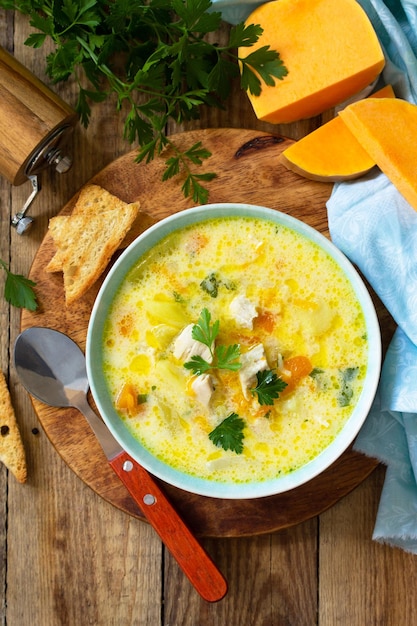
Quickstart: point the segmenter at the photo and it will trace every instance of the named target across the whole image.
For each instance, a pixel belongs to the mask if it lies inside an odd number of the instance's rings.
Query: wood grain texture
[[[333,186],[301,178],[281,165],[277,158],[291,141],[278,136],[241,129],[212,129],[203,131],[194,131],[173,136],[174,141],[183,148],[200,140],[213,153],[205,168],[218,174],[209,186],[211,202],[242,202],[267,206],[301,219],[328,236],[325,204]],[[197,535],[204,536],[245,536],[274,531],[302,522],[326,510],[360,483],[377,466],[375,461],[349,450],[326,472],[296,490],[272,497],[242,501],[228,500],[220,501],[187,493],[165,484],[164,488],[186,522]],[[99,494],[123,510],[139,518],[144,516],[105,463],[104,455],[84,419],[73,408],[57,411],[34,400],[35,407],[46,433],[57,450],[72,469]],[[163,158],[141,166],[134,162],[134,153],[128,153],[107,166],[91,180],[127,202],[140,200],[143,216],[139,219],[136,232],[153,221],[192,206],[192,201],[183,197],[178,180],[167,181],[164,185],[159,185],[164,166]],[[23,311],[22,328],[34,325],[51,327],[69,334],[84,349],[89,316],[100,282],[85,296],[70,307],[65,306],[61,274],[46,273],[44,269],[55,250],[51,237],[47,234],[36,255],[29,276],[36,283],[40,309],[35,313]],[[63,208],[64,212],[70,212],[76,196]],[[379,306],[381,317],[385,311]]]
[[[206,546],[227,577],[230,591],[222,602],[214,606],[209,606],[201,601],[195,604],[193,612],[189,613],[186,598],[188,592],[184,580],[176,575],[176,566],[170,559],[166,572],[166,591],[165,614],[166,624],[181,624],[181,626],[193,626],[200,624],[219,626],[226,624],[243,624],[251,626],[285,626],[289,624],[299,626],[311,626],[317,623],[317,593],[318,589],[317,570],[318,549],[317,544],[318,523],[316,519],[284,530],[277,534],[270,534],[249,538],[217,539],[206,542]]]
[[[369,542],[369,538],[372,534],[385,474],[385,470],[381,465],[370,477],[353,492],[349,498],[349,506],[343,506],[342,501],[325,513],[320,519],[320,571],[319,622],[320,626],[333,626],[337,624],[349,624],[349,626],[362,626],[366,624],[383,624],[384,626],[413,625],[415,621],[415,613],[416,593],[412,582],[417,578],[417,556],[374,542]]]
[[[0,493],[3,534],[0,538],[1,626],[85,626],[338,626],[414,626],[417,609],[417,557],[373,542],[372,532],[385,472],[381,465],[353,491],[319,516],[275,533],[246,537],[224,537],[202,538],[202,543],[228,580],[229,590],[224,600],[215,604],[203,602],[148,524],[110,504],[77,477],[49,442],[27,395],[18,383],[11,361],[12,344],[20,328],[20,314],[0,298],[2,368],[10,372],[11,390],[27,449],[30,473],[27,485],[20,485],[1,467]],[[114,160],[132,149],[122,138],[122,117],[114,112],[114,102],[92,105],[92,122],[87,130],[77,126],[72,139],[72,153],[75,159],[72,170],[61,177],[47,171],[42,178],[43,188],[30,211],[37,218],[29,236],[22,239],[9,229],[8,219],[21,207],[28,195],[26,185],[15,188],[0,178],[1,228],[0,248],[15,269],[26,275],[46,233],[48,220],[72,198],[79,188]],[[332,117],[330,112],[318,118],[276,128],[258,122],[237,84],[225,110],[202,108],[201,118],[189,125],[196,128],[231,127],[278,133],[297,139]],[[23,45],[31,30],[27,20],[12,12],[0,11],[0,42],[35,74],[45,81],[45,55],[51,48],[34,50]],[[51,87],[72,106],[76,104],[77,86],[72,80]],[[228,29],[224,23],[216,39],[224,42]],[[384,336],[388,336],[392,324],[383,320]],[[170,123],[169,133],[185,130]],[[223,503],[219,500],[217,510],[221,514]]]
[[[43,144],[59,129],[67,126],[72,129],[78,119],[75,112],[39,79],[5,50],[0,46],[0,98],[2,104],[0,110],[0,172],[16,185],[20,185],[26,181],[26,168]]]

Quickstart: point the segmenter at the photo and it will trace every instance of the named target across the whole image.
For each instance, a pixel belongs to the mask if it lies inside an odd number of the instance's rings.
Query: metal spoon
[[[209,556],[179,516],[150,474],[124,451],[102,421],[91,408],[87,399],[88,383],[84,354],[76,343],[65,334],[48,328],[38,327],[31,327],[21,333],[16,340],[14,350],[14,361],[16,370],[23,385],[30,394],[45,404],[57,407],[75,407],[85,416],[101,445],[110,465],[125,485],[140,508],[200,595],[207,601],[214,602],[223,598],[227,591],[227,583]]]

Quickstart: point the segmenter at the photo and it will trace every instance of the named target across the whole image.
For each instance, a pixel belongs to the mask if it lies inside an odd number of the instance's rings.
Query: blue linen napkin
[[[355,442],[356,449],[383,462],[387,468],[372,539],[401,548],[417,555],[417,213],[404,199],[384,174],[376,170],[364,178],[335,185],[327,206],[329,227],[332,240],[364,274],[398,325],[385,357],[377,396],[365,423]],[[385,53],[386,65],[378,87],[388,83],[392,85],[397,96],[412,102],[417,103],[417,0],[358,0],[373,24]]]

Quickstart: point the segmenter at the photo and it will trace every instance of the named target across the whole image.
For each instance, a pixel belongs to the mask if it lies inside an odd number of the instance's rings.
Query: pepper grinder
[[[68,171],[72,163],[71,159],[62,151],[78,119],[76,112],[11,55],[0,46],[0,173],[14,185],[20,185],[29,180],[33,191],[20,211],[10,221],[20,235],[25,233],[33,223],[33,218],[26,216],[26,212],[40,189],[40,172],[49,167],[54,166],[57,172],[62,173]]]

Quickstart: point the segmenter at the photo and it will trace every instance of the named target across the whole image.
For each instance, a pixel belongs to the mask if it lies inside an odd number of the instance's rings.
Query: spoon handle
[[[220,571],[172,506],[151,475],[131,458],[126,452],[122,451],[108,462],[122,481],[150,523],[159,535],[163,542],[175,558],[185,574],[203,599],[213,603],[220,600],[227,594],[227,583]]]
[[[147,519],[176,560],[183,571],[200,595],[209,602],[215,602],[221,600],[227,592],[227,582],[210,557],[183,521],[148,471],[141,466],[124,451],[115,439],[107,427],[89,405],[84,391],[72,396],[72,405],[79,409],[87,420],[101,445],[111,467],[119,477]]]

